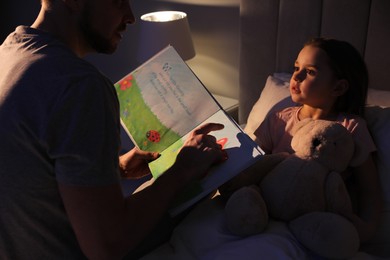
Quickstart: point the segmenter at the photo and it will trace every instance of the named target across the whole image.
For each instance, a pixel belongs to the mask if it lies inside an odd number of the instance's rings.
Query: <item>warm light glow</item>
[[[165,22],[177,20],[182,19],[186,17],[186,13],[177,11],[161,11],[159,12],[155,12],[146,14],[141,16],[141,19],[145,21],[154,22]]]
[[[157,12],[154,12],[142,15],[140,21],[140,25],[139,46],[137,56],[139,61],[144,62],[161,50],[169,45],[172,45],[184,60],[189,60],[195,56],[195,52],[192,40],[188,21],[186,13],[179,11],[161,11]]]
[[[241,0],[156,0],[159,1],[170,2],[184,4],[196,5],[213,6],[230,7],[234,6],[239,7],[240,1]]]

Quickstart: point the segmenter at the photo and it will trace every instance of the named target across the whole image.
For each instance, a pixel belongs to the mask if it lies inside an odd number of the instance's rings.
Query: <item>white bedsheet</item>
[[[189,260],[193,259],[210,260],[220,259],[227,260],[244,259],[248,260],[255,259],[265,259],[269,260],[276,259],[322,259],[309,254],[295,239],[288,229],[285,223],[276,221],[271,221],[268,228],[264,233],[243,238],[229,234],[225,225],[223,209],[223,203],[218,199],[207,200],[199,204],[183,221],[174,231],[170,241],[146,256],[141,260],[168,259]],[[378,259],[363,253],[359,253],[353,260],[369,260]]]
[[[230,260],[243,259],[247,260],[256,259],[278,260],[291,259],[301,259],[320,260],[322,258],[311,255],[299,244],[290,232],[285,223],[277,221],[271,221],[264,233],[243,238],[236,236],[230,234],[227,230],[224,219],[223,202],[218,198],[215,199],[203,201],[186,217],[174,231],[170,241],[142,258],[142,260],[196,260]],[[360,252],[350,260],[374,260],[385,259],[371,256],[362,252]]]

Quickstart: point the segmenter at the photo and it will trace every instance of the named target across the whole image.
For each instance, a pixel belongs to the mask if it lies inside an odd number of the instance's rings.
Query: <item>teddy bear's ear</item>
[[[307,119],[304,119],[298,122],[294,127],[291,132],[292,136],[293,136],[301,129],[306,125],[310,123],[311,121],[315,121],[314,120],[310,118],[305,118]]]

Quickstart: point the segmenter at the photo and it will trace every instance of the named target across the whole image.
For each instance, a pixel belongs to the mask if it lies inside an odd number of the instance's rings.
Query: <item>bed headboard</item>
[[[241,0],[240,7],[240,96],[239,119],[240,123],[245,123],[252,107],[258,98],[266,81],[267,76],[275,72],[291,72],[295,58],[302,46],[309,38],[318,36],[329,37],[349,41],[361,52],[365,59],[370,75],[370,88],[390,90],[390,84],[387,84],[386,76],[390,73],[390,0],[254,0]]]

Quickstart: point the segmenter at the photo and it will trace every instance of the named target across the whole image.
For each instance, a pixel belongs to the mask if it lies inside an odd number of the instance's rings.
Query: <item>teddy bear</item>
[[[339,213],[352,212],[352,204],[346,187],[340,173],[346,169],[354,155],[354,142],[350,133],[341,124],[331,121],[306,119],[299,122],[294,129],[291,144],[294,153],[281,155],[277,154],[263,156],[263,163],[258,164],[257,172],[250,172],[245,176],[239,176],[226,186],[245,186],[236,190],[230,194],[225,207],[225,215],[228,228],[234,235],[245,236],[261,233],[267,226],[270,218],[286,222],[290,230],[299,242],[315,254],[326,258],[339,259],[350,257],[357,253],[360,243],[356,227]]]

